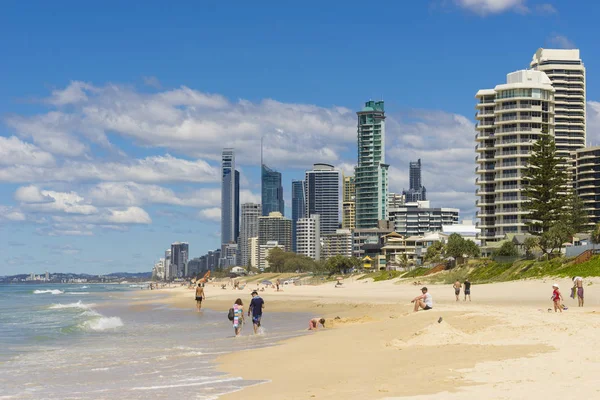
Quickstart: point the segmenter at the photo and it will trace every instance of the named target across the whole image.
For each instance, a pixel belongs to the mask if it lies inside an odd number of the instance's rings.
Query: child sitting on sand
[[[314,318],[309,321],[309,326],[308,330],[318,330],[318,326],[319,322],[324,328],[325,326],[325,319],[323,318]]]

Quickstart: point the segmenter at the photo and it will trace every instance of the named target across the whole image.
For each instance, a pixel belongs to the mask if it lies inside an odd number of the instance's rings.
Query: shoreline
[[[365,399],[398,398],[431,399],[462,398],[467,395],[477,398],[523,398],[522,393],[535,391],[555,399],[556,390],[568,396],[573,387],[561,377],[565,374],[580,383],[591,382],[600,370],[592,360],[600,356],[595,332],[600,326],[600,285],[588,279],[586,290],[587,306],[580,310],[568,295],[568,280],[559,280],[569,310],[562,314],[548,313],[550,279],[473,285],[473,302],[455,302],[451,285],[430,285],[430,291],[434,298],[434,310],[412,314],[409,300],[419,293],[415,285],[392,282],[355,281],[338,290],[332,285],[285,287],[283,292],[266,291],[260,293],[265,300],[265,312],[303,312],[327,318],[326,329],[282,341],[267,349],[241,350],[217,358],[217,370],[249,380],[259,380],[268,382],[243,389],[243,398],[254,399],[360,398]],[[226,312],[236,297],[242,297],[246,306],[251,292],[227,290],[208,284],[205,288],[208,296],[202,307]],[[170,294],[157,302],[177,307],[194,308],[192,292],[184,287],[156,291]],[[576,389],[591,396],[597,393],[592,384]],[[299,321],[299,329],[306,329],[309,321]],[[219,398],[233,399],[234,393]]]

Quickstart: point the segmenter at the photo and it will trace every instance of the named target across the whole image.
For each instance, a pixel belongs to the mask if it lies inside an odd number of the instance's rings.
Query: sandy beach
[[[492,399],[521,399],[527,397],[551,399],[598,396],[600,389],[598,382],[600,348],[597,333],[600,326],[600,280],[586,280],[586,306],[578,309],[576,300],[568,298],[571,282],[566,279],[552,280],[548,279],[477,285],[472,285],[472,302],[456,302],[451,285],[428,285],[434,301],[434,310],[413,313],[410,300],[420,293],[418,286],[394,281],[346,280],[343,288],[335,288],[333,283],[316,286],[285,286],[280,293],[270,288],[261,294],[265,301],[265,313],[279,311],[306,312],[327,318],[326,329],[288,340],[274,347],[231,353],[218,358],[219,370],[246,379],[268,381],[243,390],[243,399],[334,399],[345,398],[368,399],[462,399],[467,398]],[[244,291],[223,290],[217,285],[207,284],[204,307],[225,311],[238,296],[246,302],[250,299],[249,285]],[[193,307],[192,291],[182,288],[157,291],[170,294],[160,300],[175,307]],[[559,282],[568,310],[559,315],[548,311],[551,306],[551,285]],[[309,321],[299,320],[298,329],[306,329]],[[236,398],[241,394],[233,393],[222,398]],[[244,329],[245,336],[251,334],[251,326]],[[142,307],[145,302],[141,301],[133,307]]]

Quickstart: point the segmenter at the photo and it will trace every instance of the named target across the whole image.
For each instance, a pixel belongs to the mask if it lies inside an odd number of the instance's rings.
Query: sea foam
[[[53,289],[55,290],[34,290],[33,294],[51,294],[55,295],[62,294],[65,292],[57,289]]]
[[[76,302],[78,303],[62,304],[55,304],[49,307],[51,309],[73,309],[71,308],[88,310],[94,305],[92,304],[85,304],[80,301]]]
[[[80,325],[83,329],[93,331],[99,331],[114,330],[124,325],[122,321],[119,317],[100,317],[84,322]]]

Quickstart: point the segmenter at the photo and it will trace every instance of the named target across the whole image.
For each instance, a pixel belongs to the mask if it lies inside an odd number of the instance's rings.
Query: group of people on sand
[[[423,293],[416,297],[410,302],[414,304],[413,312],[416,312],[420,310],[431,310],[433,307],[433,299],[431,295],[428,291],[428,287],[422,287],[421,292]],[[464,284],[464,301],[466,301],[468,296],[470,302],[471,300],[471,284],[470,279],[466,278],[463,284],[457,279],[453,285],[454,291],[456,297],[456,301],[459,301],[460,293]]]
[[[584,307],[584,295],[583,278],[579,276],[572,277],[573,285],[571,289],[571,299],[577,297],[578,301],[578,307]],[[553,302],[554,312],[558,312],[562,313],[563,310],[569,309],[562,303],[564,300],[560,291],[558,283],[552,285],[553,292],[552,293],[551,299]]]
[[[263,312],[265,306],[265,302],[259,294],[257,290],[253,290],[251,293],[252,298],[246,316],[251,317],[253,326],[254,334],[259,334]],[[229,311],[234,330],[235,336],[240,337],[242,328],[245,323],[244,307],[242,299],[238,298],[234,303],[232,308]],[[202,302],[205,298],[204,286],[199,282],[195,292],[196,307],[198,312],[200,312],[202,306]],[[316,330],[319,328],[319,324],[324,328],[326,320],[323,318],[314,318],[309,321],[309,326],[308,330]]]

